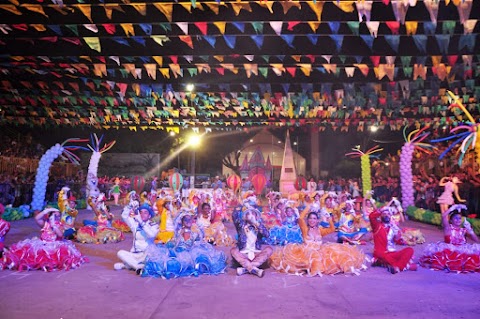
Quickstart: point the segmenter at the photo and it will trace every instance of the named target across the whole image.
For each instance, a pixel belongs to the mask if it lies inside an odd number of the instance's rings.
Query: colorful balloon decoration
[[[353,152],[348,153],[345,155],[354,158],[360,157],[361,161],[362,190],[364,197],[368,195],[372,188],[371,177],[371,170],[370,157],[375,157],[374,153],[384,150],[378,148],[379,146],[377,145],[365,152],[362,152],[359,147],[357,148],[353,148]]]
[[[237,193],[241,187],[242,181],[239,175],[234,174],[230,176],[226,179],[227,185],[234,193]]]
[[[460,149],[461,154],[458,160],[458,165],[461,166],[464,157],[467,151],[470,146],[475,152],[475,158],[478,165],[480,165],[480,123],[476,123],[475,120],[462,103],[461,100],[450,91],[446,91],[450,95],[454,102],[448,107],[451,109],[458,107],[464,112],[467,117],[468,121],[464,125],[460,125],[454,128],[449,132],[454,134],[445,138],[433,140],[429,141],[435,143],[455,139],[457,140],[449,146],[439,157],[441,159],[456,145],[462,142]],[[456,133],[460,130],[465,130],[461,133]]]
[[[102,154],[112,148],[116,141],[113,141],[104,145],[105,147],[99,148],[103,138],[103,134],[99,139],[96,134],[92,134],[90,139],[92,145],[87,145],[90,150],[92,151],[92,155],[90,159],[86,181],[86,197],[97,197],[100,193],[98,186],[98,167],[100,159]],[[86,208],[91,210],[91,208],[88,204]]]
[[[252,176],[252,184],[254,187],[256,195],[258,195],[262,194],[262,192],[265,186],[267,181],[265,175],[261,174],[256,174]]]
[[[307,182],[306,178],[302,176],[298,176],[296,180],[294,185],[295,189],[299,191],[307,188]]]
[[[172,174],[171,174],[168,179],[170,188],[172,188],[174,192],[178,192],[182,187],[183,183],[183,177],[180,173],[176,172]]]
[[[412,131],[407,137],[405,133],[407,127],[405,127],[403,131],[404,138],[406,143],[401,147],[400,159],[399,163],[400,167],[400,181],[402,193],[402,204],[404,211],[410,206],[414,206],[415,202],[414,197],[414,191],[412,169],[412,161],[414,150],[417,149],[428,154],[430,149],[433,147],[428,144],[421,142],[431,133],[423,133],[429,127],[426,127]]]
[[[141,194],[144,188],[145,184],[145,180],[143,176],[134,176],[133,179],[133,189],[138,193],[136,194]]]
[[[87,142],[88,139],[71,138],[73,139],[68,139],[61,144],[57,144],[48,149],[40,159],[36,174],[31,206],[33,210],[42,210],[44,206],[45,196],[47,184],[49,177],[48,177],[50,168],[53,162],[57,157],[61,156],[74,164],[79,165],[79,158],[71,151],[80,149],[87,150],[87,148],[79,146],[66,146],[64,145],[70,142]]]

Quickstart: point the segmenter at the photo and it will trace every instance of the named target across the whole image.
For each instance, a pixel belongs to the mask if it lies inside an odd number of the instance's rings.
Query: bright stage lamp
[[[191,135],[188,140],[188,144],[193,147],[196,147],[200,145],[201,141],[201,137],[199,135],[193,134],[195,135]]]

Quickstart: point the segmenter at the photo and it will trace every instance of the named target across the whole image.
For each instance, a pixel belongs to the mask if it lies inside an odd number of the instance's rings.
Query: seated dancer
[[[75,238],[76,232],[74,225],[75,219],[78,214],[78,210],[76,210],[76,199],[71,193],[69,187],[63,187],[58,195],[58,206],[60,210],[61,214],[61,221],[63,225],[64,232],[63,237],[67,239],[72,240]]]
[[[329,228],[320,227],[318,213],[311,210],[310,205],[307,205],[300,215],[298,222],[302,232],[304,244],[288,244],[282,247],[277,247],[270,259],[270,265],[276,270],[281,272],[300,275],[305,273],[310,276],[329,274],[331,275],[339,273],[352,273],[358,275],[360,270],[367,269],[364,263],[365,257],[363,252],[354,246],[346,245],[335,243],[323,243],[323,236],[334,232],[335,231],[332,219]]]
[[[409,247],[396,251],[394,241],[395,236],[398,236],[398,228],[391,225],[391,210],[388,206],[380,210],[376,210],[369,215],[370,223],[373,231],[374,249],[373,256],[375,260],[372,265],[377,266],[385,266],[393,274],[406,270],[417,270],[417,265],[411,261],[414,253],[413,248]]]
[[[454,204],[445,213],[443,222],[444,230],[445,242],[434,243],[428,244],[420,260],[420,264],[424,267],[455,272],[480,272],[480,241],[478,237],[474,232],[468,220],[462,217],[462,212],[466,212],[467,208],[464,204]],[[473,241],[473,244],[467,244],[467,236]]]
[[[266,196],[269,200],[269,210],[261,215],[267,228],[271,228],[275,226],[282,226],[282,218],[284,214],[285,204],[286,199],[281,198],[281,193],[277,192],[271,192]],[[252,204],[256,204],[257,199],[253,192],[248,192],[244,194],[246,200],[251,200]]]
[[[5,210],[5,207],[0,202],[0,258],[3,254],[4,246],[4,242],[6,234],[9,232],[10,228],[10,224],[9,222],[2,219],[2,216]]]
[[[360,244],[364,244],[364,241],[360,241],[369,231],[365,228],[356,229],[355,225],[355,219],[357,215],[354,208],[354,200],[346,200],[344,208],[339,221],[338,234],[338,243]]]
[[[63,240],[63,231],[62,224],[60,220],[61,216],[60,211],[54,208],[47,208],[40,212],[36,211],[35,221],[41,228],[41,232],[40,239],[36,237],[24,240],[14,244],[4,251],[3,257],[0,261],[0,269],[9,269],[21,271],[30,270],[42,270],[46,271],[65,270],[73,269],[88,261],[88,259],[82,255],[72,242],[67,240]]]
[[[87,220],[83,220],[84,226],[77,231],[77,241],[84,243],[116,243],[125,239],[122,231],[112,227],[111,219],[113,219],[113,215],[109,210],[105,203],[106,198],[104,193],[101,193],[94,203],[90,196],[87,200],[89,205],[95,213],[95,221]]]
[[[212,245],[202,240],[202,233],[194,223],[195,216],[192,211],[184,208],[176,218],[175,237],[169,242],[165,244],[150,245],[147,249],[147,256],[145,266],[142,272],[142,277],[150,276],[166,278],[167,279],[179,277],[196,276],[203,274],[216,275],[224,272],[226,268],[226,256],[224,252],[214,249]]]
[[[288,243],[302,243],[303,241],[302,234],[298,222],[299,215],[298,210],[295,206],[295,201],[287,201],[285,209],[285,215],[282,222],[282,226],[275,226],[269,229],[269,236],[266,240],[266,243],[270,245],[284,245]]]
[[[156,204],[158,214],[155,218],[159,223],[159,231],[155,239],[155,243],[166,243],[172,239],[175,234],[174,215],[175,211],[172,203],[173,199],[171,196],[165,196],[165,197],[157,199]]]
[[[219,246],[233,246],[234,241],[227,233],[227,231],[222,221],[218,221],[214,222],[216,220],[215,216],[216,216],[215,212],[212,212],[211,207],[209,203],[205,201],[200,204],[197,214],[197,218],[196,223],[197,225],[203,233],[205,240],[210,243]]]
[[[133,244],[130,250],[131,251],[121,250],[117,252],[117,257],[123,262],[115,263],[114,268],[118,270],[126,268],[128,269],[135,270],[139,275],[143,268],[146,256],[146,250],[148,245],[152,243],[159,230],[158,224],[152,220],[154,213],[152,209],[149,205],[144,204],[136,209],[127,206],[123,209],[121,217],[130,228],[133,234]]]
[[[261,247],[262,237],[268,237],[269,234],[260,217],[261,212],[248,204],[248,203],[241,208],[238,207],[232,214],[232,218],[238,234],[237,247],[232,248],[231,251],[232,258],[241,266],[236,269],[238,276],[242,275],[246,273],[257,275],[260,278],[264,276],[264,269],[259,269],[269,258],[273,251],[270,246]]]
[[[412,246],[417,244],[421,244],[425,243],[425,239],[423,233],[419,229],[400,227],[400,223],[405,221],[402,205],[399,200],[394,196],[387,205],[390,209],[391,213],[391,223],[396,226],[399,232],[399,236],[395,236],[395,243],[399,245],[407,245]]]

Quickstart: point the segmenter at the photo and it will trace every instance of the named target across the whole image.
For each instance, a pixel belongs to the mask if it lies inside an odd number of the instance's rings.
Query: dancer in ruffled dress
[[[266,242],[267,244],[272,245],[284,245],[288,243],[302,243],[303,241],[301,230],[298,224],[299,213],[297,207],[295,207],[295,201],[287,201],[285,209],[285,216],[283,217],[282,226],[275,226],[269,229],[270,234]]]
[[[454,204],[446,212],[443,219],[445,242],[434,243],[428,244],[420,260],[420,264],[424,267],[452,272],[480,272],[480,241],[478,237],[474,232],[469,221],[462,216],[462,212],[466,212],[467,206],[460,204]],[[473,244],[467,243],[467,236],[473,243]]]
[[[336,243],[323,243],[323,237],[335,231],[332,220],[329,228],[324,228],[319,226],[319,218],[318,213],[310,210],[310,205],[308,205],[301,214],[298,221],[303,235],[304,244],[288,244],[282,247],[277,247],[270,259],[270,265],[276,270],[281,272],[300,275],[305,274],[311,276],[327,274],[350,273],[359,274],[361,270],[366,269],[365,262],[365,256],[363,252],[354,246]]]
[[[210,244],[202,240],[203,234],[196,226],[194,222],[195,217],[192,211],[183,209],[176,218],[176,227],[175,236],[171,241],[166,244],[149,245],[147,249],[147,258],[142,272],[142,276],[162,277],[167,279],[179,277],[196,276],[204,274],[213,275],[224,273],[226,268],[226,256],[224,252],[217,250]]]
[[[197,225],[203,233],[205,240],[210,243],[219,246],[231,246],[235,243],[231,236],[227,234],[227,230],[222,221],[216,218],[215,212],[211,210],[211,205],[206,201],[200,204],[198,208],[197,219],[196,223]]]
[[[446,177],[442,177],[439,183],[439,186],[443,186],[444,190],[442,194],[438,197],[437,202],[440,206],[442,217],[443,221],[443,215],[447,215],[446,212],[449,208],[451,206],[456,203],[453,197],[454,194],[459,203],[463,203],[467,201],[463,199],[459,196],[458,189],[457,185],[462,182],[455,176],[451,178]]]
[[[82,243],[116,243],[125,239],[122,231],[112,227],[112,223],[113,215],[105,204],[105,194],[101,193],[94,203],[90,196],[87,201],[95,214],[95,221],[88,220],[84,220],[84,225],[77,232],[76,240]]]
[[[423,234],[420,229],[401,227],[401,223],[405,222],[402,205],[399,200],[394,196],[386,206],[390,208],[391,216],[391,223],[397,227],[399,231],[399,236],[396,236],[395,243],[399,245],[407,245],[411,246],[425,243],[425,238]]]
[[[41,228],[41,233],[40,238],[35,237],[31,239],[26,239],[12,245],[4,250],[3,256],[0,260],[0,269],[8,269],[21,271],[34,270],[54,271],[57,270],[67,270],[76,268],[89,260],[82,255],[72,242],[68,240],[63,240],[63,230],[61,220],[60,222],[61,215],[60,211],[54,208],[47,208],[42,211],[37,213],[35,217],[35,221]]]

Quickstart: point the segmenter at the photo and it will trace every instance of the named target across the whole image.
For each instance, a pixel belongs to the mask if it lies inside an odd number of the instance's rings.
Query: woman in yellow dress
[[[309,204],[300,215],[298,222],[301,229],[304,242],[303,244],[288,244],[282,247],[277,247],[270,258],[270,263],[271,267],[280,272],[299,275],[306,274],[309,276],[313,276],[326,274],[351,273],[358,275],[360,270],[366,269],[365,263],[365,256],[363,252],[354,246],[346,244],[332,243],[323,243],[323,237],[328,234],[333,233],[335,230],[332,219],[328,228],[320,227],[320,219],[317,212],[312,212]]]

